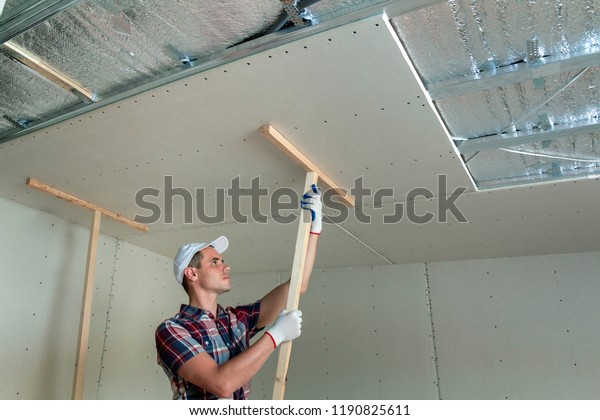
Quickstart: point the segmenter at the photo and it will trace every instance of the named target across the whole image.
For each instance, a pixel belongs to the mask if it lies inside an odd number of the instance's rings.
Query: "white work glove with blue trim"
[[[322,228],[322,207],[321,194],[319,190],[315,184],[313,184],[311,190],[307,191],[303,196],[303,198],[301,201],[301,207],[311,211],[311,227],[310,232],[311,234],[320,235]]]
[[[271,338],[276,349],[281,343],[291,341],[300,336],[301,334],[302,312],[299,310],[295,310],[288,312],[284,308],[281,312],[271,328],[266,332]]]

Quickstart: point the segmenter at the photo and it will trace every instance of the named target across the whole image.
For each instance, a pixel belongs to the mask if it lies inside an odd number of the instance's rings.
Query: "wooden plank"
[[[95,101],[95,95],[90,91],[78,83],[54,68],[23,48],[11,41],[8,41],[3,44],[5,48],[14,53],[14,58],[52,82],[69,91],[75,90],[87,98],[91,101]]]
[[[134,221],[126,217],[94,204],[43,183],[35,179],[31,178],[27,182],[28,185],[39,190],[44,191],[64,200],[71,202],[85,208],[95,211],[99,211],[104,215],[113,219],[131,226],[139,230],[146,232],[149,230],[148,226]]]
[[[276,129],[271,125],[263,125],[261,129],[262,134],[268,139],[277,147],[283,151],[299,164],[302,168],[308,172],[315,172],[323,183],[329,188],[334,190],[349,207],[354,207],[355,203],[354,199],[347,191],[342,188],[329,177],[315,164],[305,155],[290,142]]]
[[[73,400],[79,400],[83,398],[84,383],[88,349],[90,323],[92,304],[94,280],[96,267],[96,260],[101,217],[101,212],[95,209],[89,239],[88,255],[81,313],[79,335],[72,396]]]
[[[300,217],[296,243],[287,302],[286,309],[290,311],[298,309],[302,277],[303,277],[308,241],[310,233],[310,221],[304,221],[304,217]],[[292,346],[292,342],[285,342],[280,345],[273,396],[273,400],[282,400],[285,393],[287,378],[287,373],[290,361]],[[303,192],[308,191],[312,185],[317,183],[318,179],[318,175],[314,172],[309,172],[306,176],[305,186]]]

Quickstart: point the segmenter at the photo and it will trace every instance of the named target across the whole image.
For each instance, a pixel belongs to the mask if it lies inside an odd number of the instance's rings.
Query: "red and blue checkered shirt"
[[[177,375],[179,368],[190,359],[200,353],[205,352],[209,355],[220,365],[242,352],[250,346],[250,339],[260,330],[256,328],[258,321],[260,306],[260,301],[244,306],[222,308],[219,304],[216,318],[208,311],[187,305],[181,305],[180,312],[173,317],[166,320],[159,325],[155,334],[158,364],[162,367],[170,381],[174,399],[217,399],[217,396],[189,382]],[[248,399],[250,392],[250,383],[248,383],[234,392],[233,399]]]

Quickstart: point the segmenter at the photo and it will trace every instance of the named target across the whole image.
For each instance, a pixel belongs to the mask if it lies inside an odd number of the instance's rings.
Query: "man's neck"
[[[196,293],[191,295],[190,294],[189,305],[211,312],[215,317],[217,314],[217,310],[218,306],[217,299],[218,295],[208,295],[204,294],[200,295]]]

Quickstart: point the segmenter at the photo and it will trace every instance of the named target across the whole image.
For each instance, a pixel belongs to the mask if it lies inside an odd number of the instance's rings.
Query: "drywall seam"
[[[102,377],[102,373],[104,368],[104,358],[106,351],[106,347],[108,332],[108,327],[110,316],[110,310],[112,306],[112,302],[114,281],[116,268],[117,256],[120,245],[120,242],[117,238],[116,242],[113,260],[113,266],[111,278],[111,285],[109,291],[109,296],[107,308],[106,313],[106,319],[104,331],[104,336],[100,363],[100,367],[97,384],[96,391],[96,398],[98,401],[100,390]]]
[[[373,346],[375,350],[375,356],[377,372],[378,382],[378,399],[382,400],[382,383],[383,371],[386,367],[381,362],[379,357],[383,350],[381,344],[383,341],[382,339],[374,340]],[[371,309],[373,314],[371,317],[373,319],[379,319],[378,314],[378,309],[379,305],[376,304],[377,299],[375,295],[375,282],[371,281],[370,296],[370,300],[373,304]],[[372,265],[370,269],[373,269]]]
[[[431,298],[429,276],[427,263],[425,261],[424,265],[426,282],[427,288],[427,295],[429,311],[429,315],[431,328],[431,339],[433,350],[433,354],[435,370],[436,382],[436,386],[438,394],[438,399],[441,400],[440,378],[439,376],[438,361],[436,348],[435,335],[435,328],[433,320],[433,315]]]

